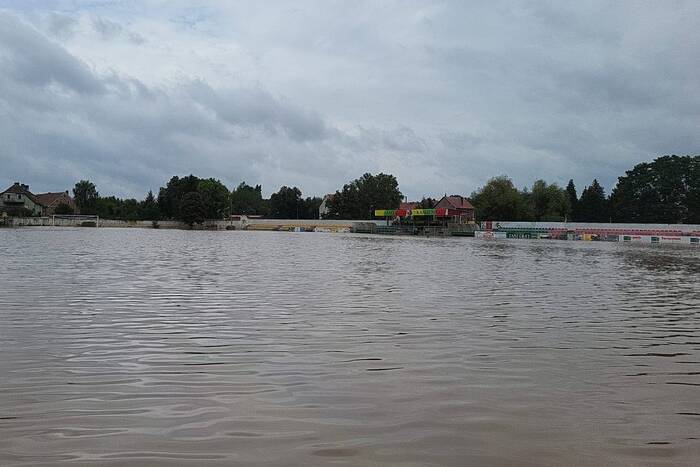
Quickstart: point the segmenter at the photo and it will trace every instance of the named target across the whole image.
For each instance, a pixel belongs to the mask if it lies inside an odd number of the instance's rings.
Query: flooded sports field
[[[402,465],[697,465],[700,452],[700,249],[585,242],[494,241],[459,238],[415,238],[312,233],[169,231],[138,229],[77,229],[25,228],[0,231],[0,465]]]

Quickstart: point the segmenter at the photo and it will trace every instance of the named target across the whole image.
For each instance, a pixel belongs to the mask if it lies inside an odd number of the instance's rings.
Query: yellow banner
[[[412,216],[434,216],[436,213],[435,209],[413,209],[411,212]]]
[[[375,210],[374,214],[376,218],[377,217],[394,217],[396,213],[396,210]]]

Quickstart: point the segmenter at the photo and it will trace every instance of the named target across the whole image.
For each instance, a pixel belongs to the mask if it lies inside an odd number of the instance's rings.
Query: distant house
[[[57,207],[63,204],[69,206],[74,212],[77,211],[74,200],[70,196],[68,190],[63,192],[51,192],[35,195],[35,197],[44,208],[43,211],[43,215],[49,216],[54,215]]]
[[[29,190],[29,186],[15,182],[12,186],[0,194],[0,208],[4,211],[16,215],[41,215],[43,211],[43,206]]]
[[[436,203],[435,209],[444,208],[456,211],[461,219],[465,221],[473,221],[475,218],[473,205],[465,197],[458,195],[452,195],[450,196],[445,196]]]
[[[0,210],[4,211],[12,215],[53,215],[57,207],[62,204],[66,204],[75,210],[75,205],[74,201],[67,192],[35,194],[31,193],[28,185],[15,182],[12,186],[0,194]]]
[[[334,195],[335,194],[328,194],[324,196],[322,201],[319,207],[319,219],[323,219],[324,217],[330,213],[330,209],[329,204],[332,199],[333,199]]]

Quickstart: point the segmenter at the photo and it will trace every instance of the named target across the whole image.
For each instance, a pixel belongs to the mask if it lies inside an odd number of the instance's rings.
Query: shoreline
[[[439,232],[388,229],[384,220],[272,219],[212,220],[191,227],[180,221],[169,220],[157,221],[128,221],[109,219],[98,219],[32,217],[34,218],[8,218],[0,227],[11,228],[49,227],[98,228],[128,228],[209,231],[269,231],[319,233],[356,233],[382,236],[450,237],[468,237],[491,241],[498,241],[515,239],[608,242],[691,246],[700,247],[700,225],[581,223],[545,222],[496,222],[483,224],[487,229],[477,226],[472,230],[443,230]]]

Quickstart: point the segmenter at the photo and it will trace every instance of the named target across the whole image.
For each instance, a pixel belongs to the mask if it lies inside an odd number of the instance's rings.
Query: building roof
[[[29,190],[29,186],[21,184],[17,182],[10,187],[6,190],[0,194],[11,193],[16,194],[20,194],[24,195],[36,204],[41,204],[36,198]]]
[[[451,208],[458,209],[474,209],[473,205],[468,201],[468,199],[460,195],[453,195],[449,196],[442,197],[449,203]],[[441,199],[438,203],[443,200]]]
[[[58,201],[64,196],[70,198],[66,192],[57,192],[55,193],[51,192],[46,193],[34,195],[39,204],[47,207],[51,206]]]
[[[15,183],[15,184],[11,186],[2,193],[8,193],[23,194],[28,193],[28,191],[26,187],[26,185],[21,185],[17,183]]]
[[[399,208],[401,210],[411,211],[413,209],[420,203],[417,202],[401,202]]]

